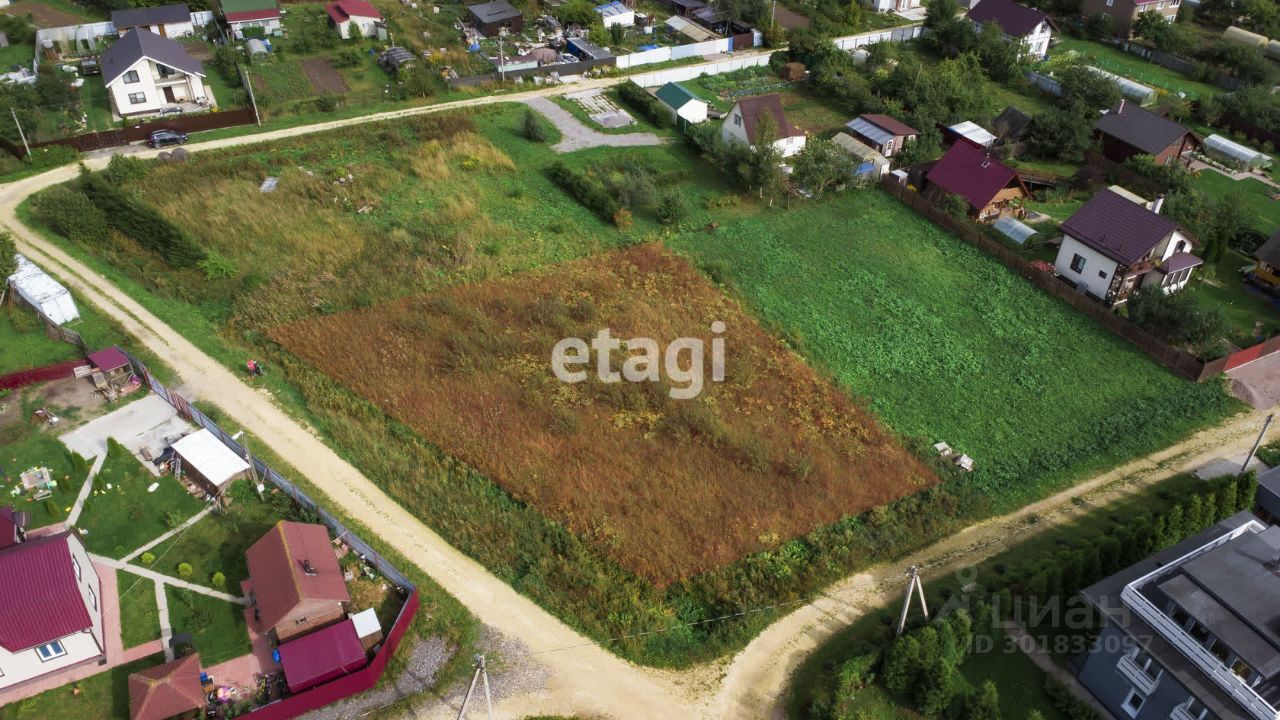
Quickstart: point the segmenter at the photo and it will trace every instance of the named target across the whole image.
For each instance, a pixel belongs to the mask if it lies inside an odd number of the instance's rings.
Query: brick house
[[[1099,14],[1109,15],[1113,18],[1115,34],[1122,37],[1130,37],[1133,21],[1143,12],[1153,11],[1162,14],[1170,23],[1175,20],[1182,0],[1083,0],[1081,7],[1081,15],[1086,18]]]

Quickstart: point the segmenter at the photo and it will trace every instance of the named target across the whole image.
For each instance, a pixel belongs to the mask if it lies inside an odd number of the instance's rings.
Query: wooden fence
[[[985,235],[967,221],[952,217],[916,193],[899,184],[896,177],[886,176],[881,182],[881,187],[920,214],[987,254],[1001,261],[1007,268],[1096,321],[1106,329],[1129,342],[1175,374],[1188,379],[1199,382],[1222,372],[1222,366],[1216,367],[1217,361],[1206,364],[1186,351],[1171,345],[1110,311],[1093,299],[1081,293],[1060,279],[1036,268],[1025,258]]]
[[[90,133],[30,144],[32,150],[55,145],[71,146],[79,152],[85,152],[118,146],[147,139],[152,131],[164,129],[186,132],[194,132],[253,124],[257,121],[252,108],[237,108],[230,110],[187,116],[172,116],[131,125],[121,129]],[[26,154],[23,146],[0,138],[0,146],[14,156],[21,159]]]

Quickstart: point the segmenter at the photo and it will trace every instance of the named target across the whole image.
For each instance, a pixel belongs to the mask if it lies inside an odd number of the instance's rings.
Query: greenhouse
[[[1210,135],[1204,139],[1204,146],[1206,153],[1218,160],[1231,167],[1248,170],[1255,170],[1271,166],[1271,158],[1262,153],[1218,135]]]
[[[1019,245],[1023,245],[1030,236],[1034,235],[1037,231],[1033,228],[1023,223],[1011,216],[1004,216],[995,222],[993,226],[994,230],[1004,235]]]
[[[1089,67],[1090,70],[1110,80],[1119,87],[1123,96],[1131,101],[1138,102],[1140,106],[1148,106],[1155,102],[1157,98],[1156,91],[1150,87],[1095,67]]]

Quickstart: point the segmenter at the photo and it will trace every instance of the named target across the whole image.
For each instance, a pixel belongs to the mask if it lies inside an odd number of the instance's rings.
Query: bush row
[[[618,85],[620,98],[630,107],[643,115],[655,126],[661,128],[671,127],[674,123],[665,105],[654,96],[650,94],[632,80]]]
[[[580,173],[570,168],[562,161],[557,161],[546,170],[552,181],[567,192],[583,205],[594,212],[604,220],[614,222],[622,208],[616,199],[607,192],[603,184],[584,173]]]
[[[135,201],[122,191],[100,176],[85,173],[80,179],[79,188],[104,215],[109,226],[159,254],[172,267],[190,267],[196,265],[205,255],[188,235],[149,206]]]

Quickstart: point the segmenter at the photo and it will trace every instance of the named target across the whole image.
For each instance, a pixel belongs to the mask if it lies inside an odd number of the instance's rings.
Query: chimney
[[[305,575],[310,576],[316,576],[317,573],[314,567],[309,560],[305,559],[302,562]]]
[[[1117,115],[1123,112],[1125,105],[1126,99],[1122,97],[1117,110]]]
[[[1156,197],[1152,204],[1151,209],[1153,213],[1160,214],[1165,198],[1165,193],[1159,193]]]

